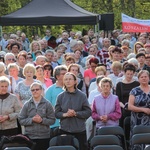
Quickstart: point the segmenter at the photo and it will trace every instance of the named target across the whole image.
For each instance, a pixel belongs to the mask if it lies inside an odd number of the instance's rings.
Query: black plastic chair
[[[9,147],[7,148],[3,149],[5,150],[32,150],[30,148],[26,147]]]
[[[130,124],[131,120],[130,122],[131,117],[129,116],[128,116],[124,119],[123,123],[123,127],[126,139],[127,146],[128,148],[130,144],[130,140],[129,142],[130,138]]]
[[[150,133],[143,133],[141,134],[136,134],[132,136],[132,145],[141,144],[150,144]]]
[[[150,150],[150,145],[148,146],[146,146],[144,150]]]
[[[146,133],[150,133],[150,126],[136,125],[135,127],[134,125],[133,131],[133,135],[136,134]]]
[[[72,146],[51,146],[53,147],[50,147],[46,150],[77,150]]]
[[[116,145],[100,145],[96,146],[93,150],[122,150],[124,149],[120,146]]]
[[[79,148],[79,143],[78,138],[77,140],[74,136],[70,135],[63,134],[63,135],[56,136],[51,139],[49,143],[50,148],[52,146],[69,146],[69,145],[74,147],[78,150]]]
[[[96,146],[101,145],[119,145],[120,147],[120,142],[117,136],[113,135],[98,135],[94,136],[91,140],[90,145],[91,149],[94,149]]]
[[[124,142],[122,143],[125,150],[127,150],[126,139],[124,131],[120,126],[105,126],[107,127],[102,127],[98,129],[98,135],[115,135],[121,137],[122,140],[120,140]]]

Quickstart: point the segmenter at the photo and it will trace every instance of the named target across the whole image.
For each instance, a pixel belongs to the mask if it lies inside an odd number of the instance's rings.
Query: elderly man
[[[46,62],[46,57],[42,55],[38,55],[40,56],[37,56],[35,61],[36,65],[40,65],[43,66]]]
[[[24,126],[25,128],[25,134],[36,143],[36,150],[47,150],[49,146],[50,134],[50,130],[49,126],[55,123],[55,117],[53,108],[50,102],[45,99],[42,95],[43,91],[41,83],[35,82],[30,86],[30,89],[32,93],[32,98],[24,104],[24,105],[20,112],[19,117],[20,124]]]

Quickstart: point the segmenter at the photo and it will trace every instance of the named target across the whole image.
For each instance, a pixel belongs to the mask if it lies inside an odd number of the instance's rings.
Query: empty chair
[[[8,147],[3,150],[32,150],[30,148],[26,147]]]
[[[131,141],[132,145],[131,145],[133,150],[134,148],[136,150],[137,149],[144,150],[144,149],[147,143],[149,146],[150,142],[150,133],[142,133],[140,134],[134,134],[132,137]]]
[[[120,146],[116,145],[100,145],[96,146],[93,150],[122,150],[124,149]]]
[[[53,147],[50,147],[46,150],[77,150],[72,146],[51,146]]]
[[[150,150],[150,145],[148,146],[146,146],[144,150]]]
[[[94,136],[91,140],[90,145],[91,149],[92,149],[99,145],[119,145],[120,147],[120,142],[117,136],[113,135],[98,135]]]
[[[105,126],[107,127],[102,127],[98,129],[98,135],[113,135],[120,136],[122,138],[124,150],[125,148],[127,150],[126,139],[124,131],[120,126]]]
[[[141,134],[136,134],[132,136],[132,145],[139,144],[150,144],[150,133],[143,133]]]
[[[75,147],[77,149],[79,149],[79,142],[78,141],[74,136],[70,135],[67,135],[63,134],[65,135],[60,135],[52,138],[50,141],[49,145],[50,147],[53,146],[64,146],[68,145],[69,147],[69,145]]]
[[[150,133],[150,126],[136,125],[133,129],[133,135],[136,134],[146,133]]]

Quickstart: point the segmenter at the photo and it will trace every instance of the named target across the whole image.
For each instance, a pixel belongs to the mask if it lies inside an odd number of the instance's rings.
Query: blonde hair
[[[112,64],[111,68],[116,68],[120,70],[122,69],[122,64],[118,61],[114,61]]]
[[[34,65],[29,63],[25,65],[23,69],[23,75],[25,76],[26,71],[28,70],[32,70],[34,75],[35,75],[36,70]]]
[[[104,66],[98,66],[100,67],[96,67],[95,70],[95,74],[97,74],[97,72],[101,71],[105,74],[103,75],[106,75],[106,68],[105,70]]]
[[[134,53],[137,54],[136,45],[140,45],[142,49],[143,47],[144,49],[144,47],[143,43],[139,42],[136,42],[134,45]]]
[[[112,45],[108,48],[108,52],[110,60],[112,60],[112,53],[111,52],[115,47],[116,46]]]
[[[38,51],[39,50],[41,50],[41,44],[37,41],[33,41],[30,45],[30,51],[33,52],[32,49],[33,51],[33,44],[37,43],[39,47]]]

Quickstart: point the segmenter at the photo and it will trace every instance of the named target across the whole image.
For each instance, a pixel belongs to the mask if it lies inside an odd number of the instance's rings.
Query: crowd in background
[[[119,126],[123,127],[123,121],[127,116],[131,116],[131,124],[128,128],[130,132],[125,134],[127,137],[132,136],[132,130],[135,125],[150,125],[150,88],[149,84],[150,62],[150,33],[124,33],[120,30],[114,30],[105,37],[105,32],[95,33],[92,28],[84,35],[79,31],[76,32],[72,31],[69,32],[65,31],[58,37],[51,35],[51,31],[47,29],[45,33],[45,37],[35,36],[31,42],[26,34],[20,31],[12,34],[3,33],[0,43],[0,100],[1,106],[5,108],[4,112],[0,111],[0,136],[5,135],[13,135],[18,133],[17,126],[17,118],[21,124],[23,132],[38,144],[39,150],[47,148],[50,135],[50,127],[51,131],[60,126],[60,133],[70,133],[77,137],[80,143],[80,149],[86,149],[86,142],[90,135],[91,129],[90,125],[93,120],[96,121],[96,128],[103,126]]]

